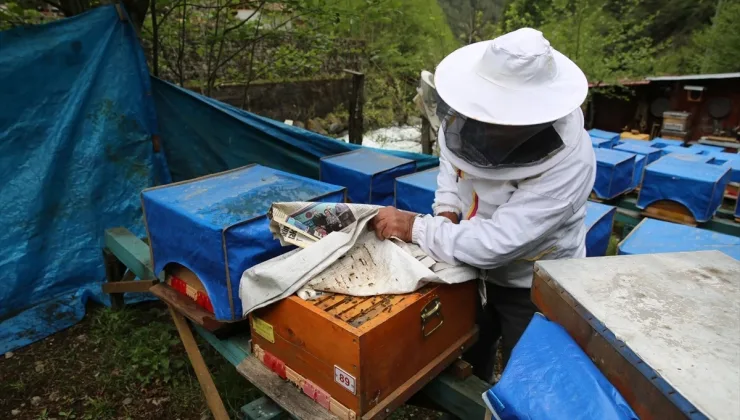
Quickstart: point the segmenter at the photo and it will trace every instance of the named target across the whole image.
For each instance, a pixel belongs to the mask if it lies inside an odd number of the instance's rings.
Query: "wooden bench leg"
[[[191,364],[195,372],[208,406],[212,413],[215,420],[228,420],[229,417],[222,400],[217,390],[209,371],[199,350],[191,329],[184,316],[177,312],[172,306],[168,305],[172,317],[188,356]]]
[[[118,282],[122,280],[125,267],[114,254],[107,249],[103,249],[103,256],[107,282],[110,283]],[[124,297],[123,293],[110,293],[111,306],[113,310],[121,310],[124,306]]]

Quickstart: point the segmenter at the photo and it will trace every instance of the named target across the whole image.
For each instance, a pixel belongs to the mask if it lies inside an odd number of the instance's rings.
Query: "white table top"
[[[638,255],[568,260],[540,261],[536,265],[570,295],[685,398],[710,419],[740,419],[740,262],[718,251],[684,253]]]

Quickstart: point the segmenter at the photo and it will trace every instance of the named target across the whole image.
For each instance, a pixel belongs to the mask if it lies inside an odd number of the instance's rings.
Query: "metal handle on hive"
[[[441,327],[444,321],[443,316],[441,310],[441,302],[438,297],[435,297],[423,307],[421,311],[421,329],[424,339],[430,335],[434,332]],[[439,322],[431,331],[427,332],[425,331],[425,327],[429,320],[435,316],[439,318]]]

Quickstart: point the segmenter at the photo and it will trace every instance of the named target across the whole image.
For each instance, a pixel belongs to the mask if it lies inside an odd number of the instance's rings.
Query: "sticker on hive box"
[[[255,333],[262,337],[271,343],[275,343],[273,327],[272,325],[259,318],[253,316],[252,321],[252,325]]]
[[[336,365],[334,366],[335,376],[335,381],[341,385],[349,391],[354,395],[356,394],[356,382],[354,377]]]

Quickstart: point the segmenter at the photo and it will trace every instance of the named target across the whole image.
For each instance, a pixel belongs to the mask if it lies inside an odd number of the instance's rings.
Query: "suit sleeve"
[[[413,227],[412,240],[428,254],[438,260],[453,264],[464,263],[482,269],[492,269],[506,265],[515,260],[529,256],[543,239],[554,232],[574,214],[570,201],[561,200],[520,188],[511,197],[507,203],[499,207],[490,219],[478,217],[455,224],[445,218],[428,216],[416,220]]]
[[[458,194],[457,173],[449,161],[442,154],[440,158],[439,173],[437,179],[437,189],[435,193],[435,199],[433,205],[433,211],[435,215],[445,212],[452,212],[460,215],[462,208],[462,204]]]

